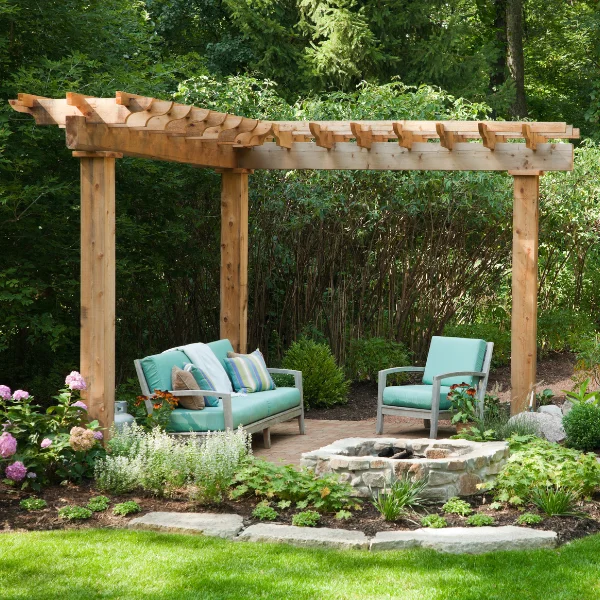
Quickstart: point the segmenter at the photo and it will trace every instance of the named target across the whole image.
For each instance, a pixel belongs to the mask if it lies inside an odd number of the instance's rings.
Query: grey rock
[[[386,482],[386,478],[384,473],[371,472],[367,472],[362,475],[362,480],[365,485],[368,486],[381,488],[385,486]]]
[[[161,512],[150,512],[143,516],[134,519],[129,522],[128,527],[134,529],[146,529],[166,532],[202,534],[208,536],[234,539],[243,528],[243,518],[235,514],[191,513]]]
[[[236,538],[241,541],[271,542],[288,543],[296,546],[353,549],[369,549],[369,540],[363,532],[340,529],[322,528],[310,528],[276,524],[257,524],[249,527]]]
[[[541,436],[552,442],[559,442],[565,439],[566,435],[562,423],[562,418],[557,415],[546,413],[523,412],[510,418],[508,422],[510,424],[518,420],[528,421],[534,423],[537,427]]]
[[[563,412],[560,407],[556,406],[557,405],[549,404],[551,405],[541,406],[537,409],[538,414],[539,413],[545,413],[549,414],[556,415],[562,418],[563,414]]]
[[[433,549],[443,552],[457,554],[461,553],[476,554],[500,550],[518,550],[556,547],[557,535],[554,531],[537,530],[512,526],[504,527],[453,528],[441,529],[419,529],[412,531],[378,532],[371,542],[370,547],[371,551],[386,550],[394,550],[420,547]]]
[[[563,415],[563,416],[569,413],[573,407],[573,403],[569,400],[565,400],[561,407]]]

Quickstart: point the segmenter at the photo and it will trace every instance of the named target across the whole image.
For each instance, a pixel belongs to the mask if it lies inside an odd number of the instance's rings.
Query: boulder
[[[560,407],[552,404],[544,406],[540,406],[537,411],[539,413],[544,413],[558,416],[562,418],[563,414],[563,412]]]
[[[570,411],[573,407],[573,403],[571,401],[567,400],[565,400],[562,406],[562,410],[563,416],[569,413]]]
[[[524,420],[533,423],[537,426],[540,435],[550,442],[559,442],[564,440],[566,436],[562,423],[562,416],[545,412],[523,412],[510,418],[508,422],[510,424],[516,421]]]

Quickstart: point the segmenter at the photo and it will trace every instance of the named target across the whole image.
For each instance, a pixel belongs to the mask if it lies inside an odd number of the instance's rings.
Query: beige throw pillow
[[[174,366],[172,370],[172,388],[174,391],[183,390],[198,390],[200,389],[192,373],[181,369],[176,366]],[[178,396],[179,407],[191,410],[202,410],[205,406],[204,398],[200,396]]]

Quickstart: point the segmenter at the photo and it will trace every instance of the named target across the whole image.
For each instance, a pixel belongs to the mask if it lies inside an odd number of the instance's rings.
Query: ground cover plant
[[[48,503],[44,500],[39,498],[28,498],[20,501],[19,505],[26,510],[31,511],[35,511],[40,510],[46,507]]]
[[[100,512],[108,509],[110,502],[109,498],[105,496],[97,496],[90,499],[86,506],[90,510],[94,512]]]
[[[452,497],[442,507],[442,511],[448,514],[454,514],[462,516],[467,516],[471,514],[473,510],[469,503],[456,497]]]
[[[24,598],[23,585],[27,581],[27,600],[61,598],[65,600],[128,599],[194,600],[200,596],[205,600],[235,598],[242,589],[245,599],[268,598],[275,600],[330,598],[334,600],[355,600],[388,596],[411,600],[487,599],[492,600],[520,600],[539,597],[540,589],[549,600],[596,600],[598,596],[598,571],[600,567],[600,536],[591,536],[555,550],[490,553],[482,555],[449,555],[433,551],[413,550],[394,552],[341,551],[297,548],[285,545],[231,542],[207,537],[121,530],[85,530],[3,535],[0,550],[0,595],[5,598]],[[140,569],[140,547],[152,558]]]
[[[62,481],[78,481],[92,477],[95,461],[106,455],[101,443],[103,434],[97,421],[90,421],[87,416],[87,406],[80,398],[80,391],[85,389],[86,383],[78,372],[73,371],[66,377],[65,386],[54,398],[56,402],[45,409],[34,403],[34,399],[25,389],[12,392],[6,385],[0,385],[0,422],[4,431],[0,434],[0,469],[9,484],[22,489],[30,488],[38,491],[45,485]]]
[[[544,519],[539,515],[527,512],[520,515],[516,522],[520,525],[533,525],[541,523]]]
[[[495,521],[493,516],[482,514],[474,514],[469,516],[466,520],[466,525],[477,527],[494,525]]]
[[[92,510],[84,507],[78,506],[65,506],[58,511],[60,517],[67,520],[73,521],[84,520],[89,519],[92,515]]]
[[[319,513],[311,510],[300,512],[294,515],[292,519],[292,524],[299,527],[315,527],[319,522],[321,517]]]
[[[436,528],[442,528],[447,527],[447,522],[445,518],[439,515],[435,514],[430,514],[421,518],[420,523],[423,527]]]
[[[252,514],[252,515],[260,520],[274,520],[277,518],[278,514],[269,504],[268,502],[264,501],[257,505]]]
[[[141,508],[137,502],[133,501],[126,501],[128,502],[120,503],[116,504],[113,509],[113,514],[121,516],[126,516],[140,512],[141,512]]]

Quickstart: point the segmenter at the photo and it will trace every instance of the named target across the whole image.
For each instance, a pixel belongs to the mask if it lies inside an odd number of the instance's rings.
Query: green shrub
[[[295,514],[292,518],[292,524],[296,526],[303,527],[315,527],[318,523],[320,519],[319,513],[314,511],[309,510]]]
[[[522,513],[517,520],[517,525],[529,525],[538,524],[542,522],[543,520],[541,516],[536,514],[530,513]]]
[[[483,514],[474,514],[469,516],[466,521],[467,525],[478,527],[485,526],[489,526],[495,524],[495,519],[491,516]]]
[[[474,511],[471,507],[466,501],[462,500],[457,497],[451,497],[442,507],[443,511],[448,514],[456,514],[462,516],[466,516],[472,513]]]
[[[86,506],[89,510],[95,512],[101,512],[107,510],[109,506],[110,500],[105,496],[99,496],[91,498]]]
[[[346,510],[340,510],[335,514],[335,518],[338,520],[347,520],[351,518],[353,516],[351,512]]]
[[[447,522],[445,518],[439,515],[435,514],[431,514],[423,517],[420,522],[423,527],[436,528],[443,528],[447,527]]]
[[[576,490],[555,486],[535,487],[530,498],[538,509],[548,516],[578,516],[579,514],[574,509],[579,496]]]
[[[493,489],[496,499],[501,502],[507,502],[518,506],[530,501],[532,492],[535,488],[552,486],[574,490],[577,495],[590,495],[600,484],[600,465],[593,454],[585,454],[538,438],[513,453],[498,475],[494,483],[487,485],[488,489]]]
[[[410,361],[408,352],[403,344],[382,338],[375,337],[371,338],[355,339],[350,342],[346,367],[346,372],[350,378],[356,381],[377,381],[379,371],[384,369],[409,365]],[[392,381],[393,376],[389,376],[388,381]]]
[[[570,351],[577,352],[584,348],[586,340],[593,338],[595,331],[595,325],[590,315],[568,309],[559,309],[540,313],[537,328],[537,344],[541,356],[550,352],[559,352]]]
[[[343,370],[337,366],[335,359],[327,345],[314,342],[308,339],[304,338],[293,343],[284,355],[282,364],[284,368],[302,371],[303,379],[304,402],[306,407],[326,407],[347,402],[350,382],[346,381]]]
[[[252,513],[252,516],[260,520],[274,520],[278,518],[278,514],[267,502],[263,501],[256,506]]]
[[[123,503],[116,504],[113,509],[113,514],[122,516],[126,516],[130,514],[141,512],[141,507],[134,501],[127,501]]]
[[[298,470],[290,465],[279,465],[259,459],[253,459],[237,472],[234,478],[233,488],[230,494],[233,499],[249,494],[259,497],[283,501],[294,502],[300,508],[311,506],[319,511],[330,512],[336,512],[343,509],[356,508],[360,502],[351,496],[353,489],[349,484],[340,482],[338,476],[317,477],[312,470],[302,469]]]
[[[422,493],[427,484],[427,479],[423,479],[412,482],[406,473],[401,480],[399,479],[393,483],[389,489],[387,487],[379,491],[373,501],[372,504],[387,521],[395,521],[401,516],[406,514],[407,509],[420,506],[422,498]]]
[[[580,450],[586,451],[600,448],[600,407],[592,404],[575,404],[569,413],[564,416],[563,420],[563,424],[566,434],[566,442],[568,446]]]
[[[92,511],[86,508],[78,506],[66,506],[58,510],[59,517],[63,519],[70,520],[84,520],[89,519],[92,515]]]
[[[19,506],[29,511],[35,511],[40,510],[48,506],[45,500],[38,498],[28,498],[20,501]]]

